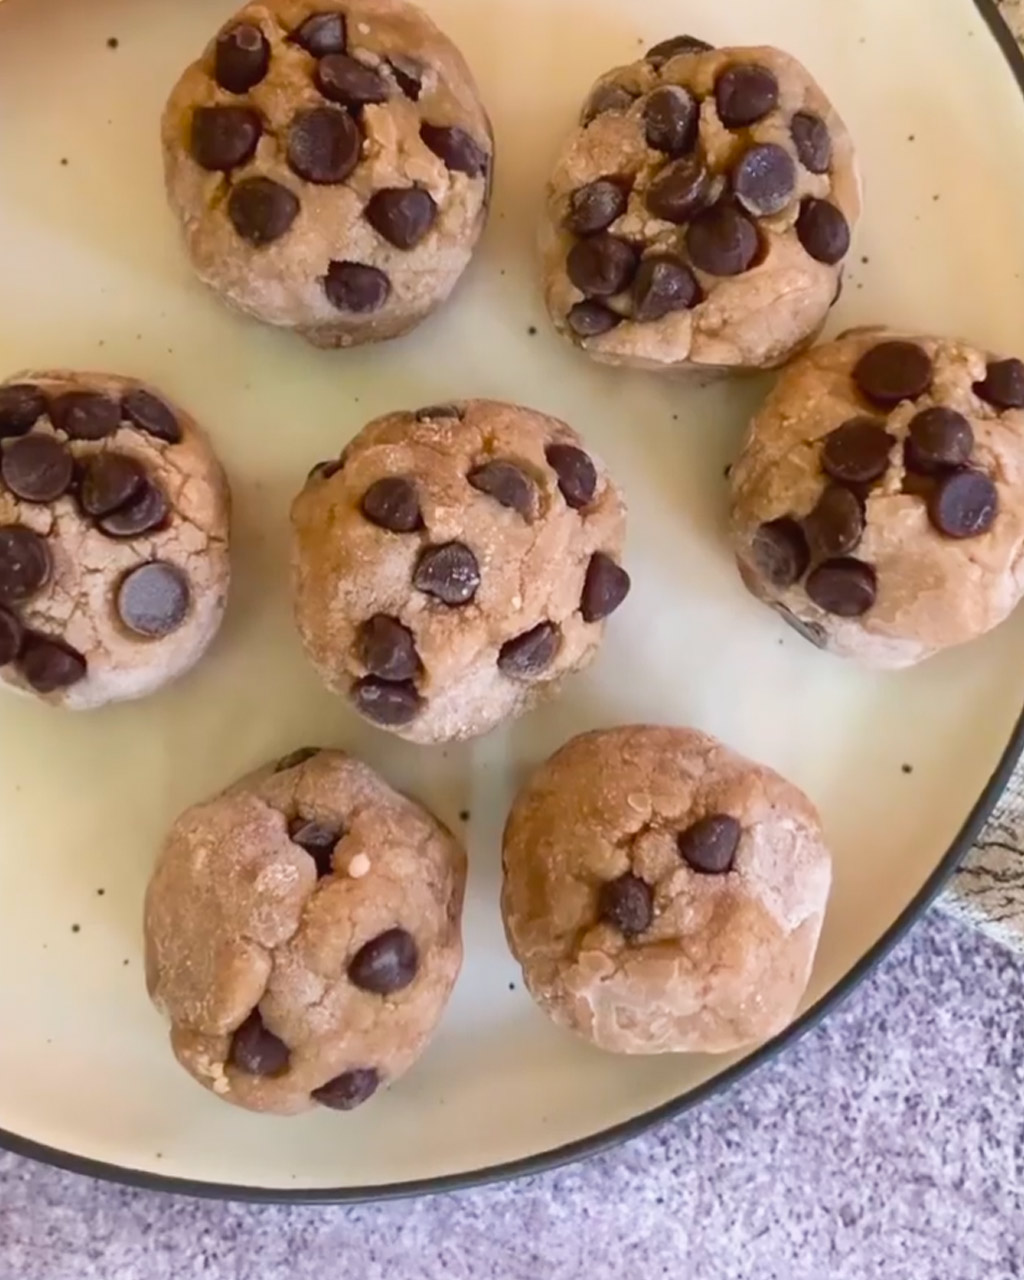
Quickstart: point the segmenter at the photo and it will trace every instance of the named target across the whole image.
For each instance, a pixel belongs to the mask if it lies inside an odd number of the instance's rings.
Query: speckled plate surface
[[[9,699],[0,714],[0,1142],[50,1160],[129,1181],[229,1196],[342,1199],[445,1187],[540,1167],[616,1140],[721,1088],[800,1029],[745,1060],[689,1057],[623,1061],[595,1052],[551,1026],[531,1006],[504,945],[497,907],[500,827],[522,774],[577,730],[640,718],[697,724],[787,773],[820,804],[836,854],[836,884],[804,1021],[839,998],[931,897],[973,835],[1019,751],[1024,615],[978,644],[901,675],[867,675],[811,649],[742,591],[725,546],[725,466],[766,383],[754,380],[700,390],[594,367],[549,332],[534,283],[534,230],[547,169],[595,75],[684,26],[718,44],[776,43],[802,58],[830,92],[860,142],[868,205],[833,328],[875,321],[959,332],[997,350],[1023,350],[1024,176],[1024,68],[988,2],[860,0],[689,0],[682,18],[674,0],[430,0],[428,7],[464,49],[477,73],[500,140],[494,217],[479,260],[451,306],[413,337],[371,352],[322,353],[226,312],[192,280],[163,199],[158,136],[159,109],[177,73],[235,6],[232,0],[9,0],[0,7],[0,353],[4,372],[31,365],[106,368],[151,379],[210,428],[235,485],[237,586],[225,628],[211,655],[190,678],[148,702],[75,717]],[[142,986],[140,934],[141,893],[162,835],[175,813],[264,759],[316,740],[353,749],[466,833],[472,856],[465,969],[438,1037],[417,1069],[388,1094],[351,1116],[317,1112],[287,1123],[234,1111],[198,1088],[175,1066]],[[631,501],[632,599],[612,624],[601,661],[554,705],[478,744],[424,753],[366,728],[320,690],[292,631],[286,595],[287,507],[308,467],[385,409],[472,395],[522,400],[574,422],[613,466]]]

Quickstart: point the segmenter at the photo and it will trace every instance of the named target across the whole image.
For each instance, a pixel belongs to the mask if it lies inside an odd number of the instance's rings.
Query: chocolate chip
[[[0,607],[0,666],[4,666],[14,661],[20,653],[24,637],[24,630],[20,621],[16,616],[8,610]]]
[[[852,558],[841,558],[825,562],[812,571],[806,582],[806,591],[809,598],[825,612],[842,617],[860,617],[874,605],[877,591],[875,571],[871,566]]]
[[[318,63],[315,75],[316,84],[322,95],[334,103],[353,108],[358,108],[366,104],[386,102],[389,97],[389,86],[384,76],[377,70],[346,54],[333,54],[324,57]]]
[[[325,826],[314,821],[308,821],[298,818],[289,825],[289,837],[292,842],[302,848],[313,859],[319,879],[333,874],[333,854],[341,838],[341,833],[338,829]]]
[[[350,1111],[366,1102],[379,1089],[380,1079],[378,1072],[372,1068],[360,1068],[343,1073],[311,1093],[312,1098],[322,1105],[334,1110]]]
[[[870,484],[882,477],[889,466],[890,454],[894,441],[880,422],[872,418],[858,417],[845,422],[825,437],[822,450],[822,467],[826,474],[838,481],[848,484]]]
[[[950,538],[962,539],[980,536],[990,529],[998,512],[998,493],[995,485],[988,476],[977,470],[965,469],[948,474],[939,481],[928,503],[928,513],[933,526],[941,533]]]
[[[840,557],[855,549],[863,536],[864,526],[864,515],[859,499],[850,489],[837,485],[830,485],[823,493],[815,507],[803,520],[803,528],[813,559],[820,560]]]
[[[156,483],[147,478],[135,497],[123,506],[98,520],[97,527],[106,535],[113,538],[132,538],[160,527],[166,522],[169,510],[165,495]]]
[[[699,107],[695,98],[685,89],[674,86],[665,86],[653,91],[647,99],[644,108],[645,137],[649,147],[674,157],[682,156],[692,151],[697,143],[699,122]]]
[[[481,581],[479,565],[473,552],[463,544],[456,541],[425,548],[418,559],[413,575],[413,584],[419,590],[452,607],[465,605],[475,597]]]
[[[128,503],[141,491],[147,479],[145,468],[135,459],[112,451],[95,455],[86,462],[82,475],[78,497],[85,512],[95,518],[107,515]]]
[[[1004,360],[989,362],[984,380],[973,385],[975,392],[985,401],[1001,409],[1024,408],[1024,361],[1014,358]]]
[[[769,143],[752,146],[745,152],[732,171],[732,188],[739,203],[755,216],[766,217],[779,213],[789,204],[795,194],[797,178],[795,162],[783,147]]]
[[[122,415],[138,429],[169,444],[179,444],[183,437],[182,429],[175,414],[166,403],[144,389],[136,389],[127,393],[123,398],[121,404]]]
[[[421,664],[412,632],[397,619],[384,614],[376,614],[361,624],[357,637],[357,656],[370,674],[385,680],[399,682],[413,679],[421,672]]]
[[[850,249],[850,228],[845,216],[836,206],[825,200],[807,198],[802,203],[796,226],[797,237],[810,257],[827,265],[834,265],[841,261]]]
[[[608,297],[619,293],[629,287],[635,274],[639,256],[635,247],[625,240],[604,232],[577,242],[570,251],[567,260],[567,273],[574,286],[589,297]]]
[[[296,750],[279,759],[273,769],[274,774],[287,771],[303,764],[320,754],[320,748],[304,747]]]
[[[428,192],[419,187],[383,189],[374,194],[365,208],[365,217],[383,238],[396,247],[405,250],[411,250],[422,241],[434,224],[437,213],[437,206]]]
[[[242,1072],[261,1077],[276,1076],[287,1070],[290,1060],[289,1048],[275,1035],[266,1028],[258,1009],[254,1009],[233,1035],[228,1057],[229,1065]]]
[[[385,681],[373,676],[368,676],[356,682],[352,691],[353,701],[358,710],[371,721],[384,727],[398,727],[409,723],[420,713],[423,702],[412,681],[396,682]]]
[[[398,86],[407,97],[414,101],[418,101],[422,92],[423,70],[422,66],[415,60],[402,54],[390,54],[388,62]]]
[[[932,361],[926,351],[916,344],[901,340],[890,340],[875,345],[862,355],[852,371],[852,379],[863,396],[873,404],[889,409],[906,400],[913,400],[925,394],[931,387],[933,375]]]
[[[13,384],[0,387],[0,438],[14,437],[26,434],[40,418],[47,413],[47,403],[45,395],[39,388],[31,384]]]
[[[420,130],[421,137],[426,146],[443,161],[450,171],[462,173],[476,178],[487,170],[488,154],[468,132],[456,126],[439,126],[424,122]]]
[[[494,460],[475,467],[468,475],[468,483],[475,489],[491,497],[503,506],[516,511],[529,522],[535,514],[537,505],[537,487],[533,479],[515,464],[500,460]]]
[[[628,193],[623,183],[616,178],[602,178],[572,192],[565,224],[571,232],[581,236],[588,236],[605,230],[627,211]]]
[[[262,121],[259,113],[250,108],[238,106],[196,107],[192,117],[189,150],[195,162],[207,171],[228,171],[246,163],[254,154],[262,132]]]
[[[631,581],[626,571],[607,555],[598,551],[590,559],[585,578],[580,607],[584,622],[595,623],[608,617],[622,604],[629,592]]]
[[[685,223],[707,206],[711,196],[711,181],[704,158],[698,153],[671,162],[663,167],[654,178],[647,191],[645,198],[647,209],[657,217],[676,224]]]
[[[26,636],[19,662],[19,669],[31,688],[43,695],[71,686],[85,677],[87,673],[87,663],[83,655],[62,641],[32,633]]]
[[[138,635],[153,639],[163,638],[179,629],[187,617],[191,600],[191,594],[188,579],[180,569],[165,562],[155,561],[143,565],[130,572],[122,579],[117,595],[117,609],[121,620],[127,628]]]
[[[546,670],[554,659],[561,645],[561,637],[558,629],[552,622],[544,622],[507,642],[499,650],[498,667],[504,674],[517,679],[529,679]]]
[[[753,64],[739,64],[729,68],[717,77],[714,90],[718,116],[724,126],[730,129],[744,128],[762,119],[777,107],[779,95],[778,81],[773,73],[766,68]]]
[[[287,188],[273,180],[261,176],[244,180],[232,188],[227,203],[228,216],[237,234],[255,247],[262,247],[277,240],[289,230],[300,210],[300,200]]]
[[[379,995],[388,995],[408,987],[415,979],[419,963],[418,949],[412,936],[404,929],[392,928],[365,943],[357,952],[348,966],[348,975],[351,982],[360,989]]]
[[[656,254],[643,259],[638,270],[633,286],[634,319],[640,322],[656,321],[673,312],[691,309],[702,301],[703,295],[696,277],[684,262],[670,254]]]
[[[629,939],[639,936],[647,930],[653,922],[654,912],[653,890],[645,881],[628,872],[615,879],[604,883],[600,888],[598,900],[599,919],[615,928]]]
[[[545,451],[545,457],[556,474],[560,491],[567,504],[574,509],[584,509],[594,498],[597,487],[597,471],[590,457],[580,449],[572,445],[556,443],[548,446]]]
[[[685,232],[686,245],[691,261],[696,268],[710,275],[724,277],[740,275],[754,265],[760,250],[760,238],[755,224],[744,214],[730,204],[722,203],[698,215]]]
[[[828,172],[832,157],[832,143],[828,127],[820,117],[810,112],[800,112],[795,114],[791,122],[791,134],[800,163],[812,173],[823,174]]]
[[[13,440],[3,454],[0,469],[4,482],[17,497],[32,503],[50,503],[63,495],[71,486],[74,467],[72,456],[66,445],[54,436],[39,434],[32,434]]]
[[[325,293],[329,302],[340,311],[358,314],[368,314],[378,310],[387,302],[391,292],[391,284],[386,274],[377,268],[353,262],[342,262],[332,261],[323,282]]]
[[[810,553],[803,530],[797,521],[789,517],[782,517],[759,525],[752,542],[752,557],[757,570],[766,581],[777,588],[783,589],[793,585],[805,574],[810,562]]]
[[[107,396],[94,392],[74,391],[55,397],[50,407],[50,417],[55,428],[63,431],[72,438],[92,441],[102,439],[117,431],[121,418],[120,406]]]
[[[365,518],[375,525],[393,533],[411,533],[424,527],[416,488],[411,481],[400,477],[385,477],[371,485],[362,498],[360,508]]]
[[[360,160],[363,139],[358,125],[348,112],[332,107],[318,107],[297,112],[292,121],[287,138],[287,159],[292,170],[299,176],[314,184],[329,185],[341,183],[354,171]]]
[[[704,41],[690,35],[681,35],[661,42],[650,48],[644,56],[646,60],[655,64],[659,64],[674,57],[684,54],[697,54],[712,51],[714,47]]]
[[[19,525],[0,526],[0,603],[11,605],[26,601],[36,594],[48,581],[52,568],[50,554],[46,544],[40,536],[26,527]]]
[[[611,84],[604,84],[598,86],[593,92],[584,107],[582,115],[583,124],[589,124],[599,116],[610,112],[623,113],[629,110],[638,95],[622,86]]]
[[[576,303],[567,314],[566,321],[573,333],[584,339],[599,336],[610,331],[621,323],[624,318],[602,304],[591,300]]]
[[[957,468],[968,464],[974,445],[974,434],[971,424],[964,415],[948,407],[934,406],[917,414],[911,422],[905,448],[905,462],[908,469],[923,475],[930,475],[948,468]]]
[[[230,93],[244,94],[261,81],[267,73],[270,57],[269,45],[259,28],[253,24],[241,23],[220,34],[216,42],[214,62],[214,78],[219,85]]]
[[[346,47],[346,22],[343,14],[335,12],[324,12],[309,16],[291,34],[289,38],[315,57],[319,58],[333,54],[345,53]]]
[[[680,856],[697,873],[713,875],[723,874],[731,871],[742,833],[741,825],[734,817],[722,814],[714,814],[701,819],[677,835],[677,845]]]

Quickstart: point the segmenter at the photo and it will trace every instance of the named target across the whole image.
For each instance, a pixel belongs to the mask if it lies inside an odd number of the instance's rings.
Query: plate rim
[[[1024,713],[1022,709],[996,767],[948,849],[924,884],[886,931],[826,994],[786,1029],[730,1067],[691,1090],[638,1115],[579,1139],[517,1159],[451,1174],[368,1186],[293,1189],[218,1182],[160,1174],[64,1151],[0,1127],[0,1150],[61,1170],[116,1185],[207,1200],[259,1204],[321,1205],[374,1203],[447,1193],[502,1183],[546,1172],[602,1153],[686,1113],[752,1075],[765,1064],[773,1060],[838,1008],[907,934],[950,880],[1000,799],[1024,751]],[[981,18],[1005,59],[1024,97],[1024,51],[998,9],[998,0],[972,0]]]

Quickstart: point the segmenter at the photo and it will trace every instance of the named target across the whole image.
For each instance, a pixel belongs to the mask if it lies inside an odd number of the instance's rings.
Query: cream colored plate
[[[617,1061],[552,1028],[530,1004],[504,945],[497,907],[500,827],[522,774],[576,731],[629,719],[691,723],[788,773],[820,803],[837,858],[836,885],[808,1004],[826,999],[929,887],[1009,744],[1024,697],[1024,615],[980,643],[905,675],[869,676],[811,649],[742,591],[725,547],[726,463],[765,384],[753,380],[701,391],[592,366],[550,332],[535,289],[533,239],[545,173],[595,75],[684,27],[717,43],[777,43],[801,57],[828,88],[860,143],[868,202],[834,328],[879,320],[958,332],[1000,351],[1023,351],[1024,97],[973,0],[687,0],[428,0],[429,8],[464,49],[482,84],[500,144],[494,217],[478,262],[450,307],[413,337],[371,352],[325,354],[230,314],[192,280],[163,199],[157,127],[163,99],[178,72],[234,7],[233,0],[10,0],[0,11],[0,366],[96,366],[152,379],[209,427],[235,485],[237,587],[222,637],[196,673],[152,701],[76,717],[12,699],[0,711],[0,1124],[10,1145],[130,1180],[187,1179],[197,1190],[334,1197],[390,1191],[419,1180],[470,1180],[511,1161],[538,1167],[569,1143],[582,1150],[641,1125],[645,1114],[727,1081],[733,1061],[689,1057]],[[289,1123],[236,1112],[195,1086],[174,1064],[142,986],[140,900],[154,853],[173,814],[259,763],[309,741],[352,748],[458,828],[462,809],[472,856],[465,969],[439,1035],[420,1066],[390,1093],[350,1117],[319,1111]],[[475,395],[524,401],[576,424],[606,458],[631,499],[631,601],[613,621],[601,661],[556,704],[476,745],[423,752],[367,728],[320,690],[292,632],[286,595],[286,510],[307,469],[382,410]]]

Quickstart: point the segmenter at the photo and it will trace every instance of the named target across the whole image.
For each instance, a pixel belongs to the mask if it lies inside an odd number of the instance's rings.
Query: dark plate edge
[[[133,1188],[215,1200],[269,1204],[355,1204],[453,1192],[538,1174],[603,1152],[683,1114],[749,1076],[803,1036],[843,1002],[882,959],[898,944],[937,896],[971,848],[984,823],[994,809],[1024,751],[1024,715],[1022,711],[1000,761],[947,853],[903,912],[867,953],[830,991],[783,1032],[733,1066],[680,1097],[595,1134],[525,1158],[462,1173],[377,1186],[293,1190],[198,1181],[132,1169],[58,1150],[0,1128],[0,1149],[70,1172]],[[999,11],[996,0],[974,0],[975,6],[1008,63],[1024,95],[1024,53]]]

